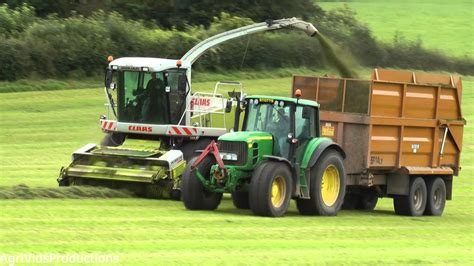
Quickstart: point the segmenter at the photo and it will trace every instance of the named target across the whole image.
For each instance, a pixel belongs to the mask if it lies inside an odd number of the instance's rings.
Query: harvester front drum
[[[207,191],[199,179],[197,172],[206,178],[209,178],[211,167],[212,165],[216,164],[216,160],[212,155],[208,155],[197,165],[195,169],[192,169],[192,166],[198,157],[191,159],[182,177],[182,185],[181,189],[182,193],[182,199],[186,208],[190,210],[215,210],[219,205],[221,201],[222,197],[222,193],[219,193]]]
[[[103,139],[101,142],[102,147],[103,146],[107,146],[116,147],[122,145],[124,142],[126,137],[124,134],[118,133],[108,133]]]
[[[311,171],[310,193],[311,199],[297,199],[297,208],[302,215],[310,215],[335,216],[341,208],[344,201],[345,191],[346,186],[345,171],[343,164],[343,158],[337,151],[329,150],[324,153],[318,160],[316,164]]]
[[[267,161],[262,164],[260,169],[256,169],[251,179],[249,195],[250,201],[250,208],[255,215],[274,217],[280,217],[284,215],[288,208],[291,197],[292,185],[291,172],[287,165],[279,162]]]

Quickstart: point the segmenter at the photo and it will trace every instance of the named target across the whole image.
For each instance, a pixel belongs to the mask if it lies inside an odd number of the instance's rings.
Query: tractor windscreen
[[[245,131],[263,131],[271,133],[275,139],[274,146],[274,154],[281,156],[287,156],[289,149],[289,144],[287,141],[287,136],[290,131],[290,106],[281,101],[275,101],[270,103],[262,102],[262,100],[268,100],[266,99],[250,99],[246,112],[246,122],[243,129]]]
[[[130,122],[150,124],[177,124],[184,110],[179,109],[183,109],[184,105],[186,90],[186,74],[185,70],[169,70],[161,72],[154,72],[120,71],[118,75],[118,120],[122,122]]]

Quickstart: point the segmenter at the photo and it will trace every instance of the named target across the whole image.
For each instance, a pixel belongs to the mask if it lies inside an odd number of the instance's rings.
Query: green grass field
[[[356,18],[368,25],[377,39],[386,42],[392,42],[397,31],[408,41],[416,41],[418,38],[422,40],[422,45],[427,48],[440,50],[448,55],[459,57],[469,56],[470,58],[474,58],[474,26],[473,21],[474,15],[473,0],[419,0],[415,1],[407,0],[390,0],[386,1],[368,0],[355,0],[351,1],[316,1],[323,9],[329,10],[346,5],[357,12]]]
[[[382,199],[374,212],[342,211],[337,217],[305,217],[299,216],[293,203],[286,217],[279,219],[255,217],[248,210],[235,210],[229,198],[225,198],[217,211],[211,212],[202,211],[196,212],[186,211],[181,202],[140,199],[68,199],[0,200],[0,254],[46,254],[119,255],[121,263],[127,265],[201,263],[264,264],[319,263],[356,264],[401,263],[468,264],[473,262],[474,183],[470,177],[474,174],[474,137],[472,125],[468,125],[465,130],[462,174],[454,180],[454,200],[449,201],[443,217],[400,217],[394,215],[391,199]],[[56,186],[55,179],[61,166],[69,163],[71,152],[86,143],[100,141],[102,134],[97,123],[98,116],[103,112],[104,95],[102,89],[83,89],[39,92],[4,93],[0,99],[0,187],[23,183],[29,186]],[[264,94],[289,95],[290,77],[254,80],[242,80],[248,91]],[[464,83],[463,105],[465,119],[474,121],[474,77],[467,77]],[[210,82],[196,84],[195,90],[208,90],[214,85]]]
[[[1,255],[42,254],[81,255],[118,255],[122,265],[191,264],[349,264],[441,264],[474,265],[474,139],[474,77],[463,77],[463,113],[467,123],[464,134],[461,175],[454,179],[453,201],[448,201],[443,217],[402,217],[394,215],[391,199],[381,199],[375,210],[370,212],[342,210],[337,217],[304,217],[299,215],[293,202],[285,218],[276,219],[251,216],[251,211],[235,209],[227,196],[217,211],[186,211],[181,202],[130,198],[108,199],[60,199],[0,200],[0,265],[4,264]],[[98,143],[103,135],[98,126],[99,115],[105,112],[103,90],[99,88],[85,88],[87,83],[80,82],[72,86],[81,90],[59,90],[64,84],[55,81],[52,89],[46,83],[25,82],[21,83],[0,83],[0,96],[0,187],[25,184],[31,187],[57,187],[56,180],[60,167],[69,164],[71,152],[87,143]],[[390,43],[397,29],[409,40],[421,37],[426,47],[440,49],[451,55],[473,57],[473,1],[423,1],[355,1],[348,4],[358,12],[358,18],[367,23],[377,37]],[[290,73],[311,74],[324,74],[295,69],[265,78],[251,73],[235,75],[202,75],[193,86],[195,91],[210,90],[215,85],[207,80],[238,79],[243,82],[247,92],[274,95],[288,95],[291,84]],[[323,8],[330,9],[343,4],[323,2]],[[369,70],[362,70],[362,77],[369,77]],[[241,79],[242,75],[260,79]],[[49,91],[27,91],[47,88]]]

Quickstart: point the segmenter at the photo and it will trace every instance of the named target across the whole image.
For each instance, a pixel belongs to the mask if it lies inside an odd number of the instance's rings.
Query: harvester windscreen
[[[185,71],[179,71],[155,72],[154,73],[131,71],[124,71],[119,72],[118,87],[118,119],[122,122],[131,122],[149,124],[160,124],[177,123],[181,115],[184,104],[186,88]]]

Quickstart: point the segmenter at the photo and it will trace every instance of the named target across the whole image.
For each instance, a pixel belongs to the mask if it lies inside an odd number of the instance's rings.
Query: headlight
[[[231,153],[221,152],[220,155],[222,160],[235,161],[239,160],[238,159],[237,154],[233,153]]]

